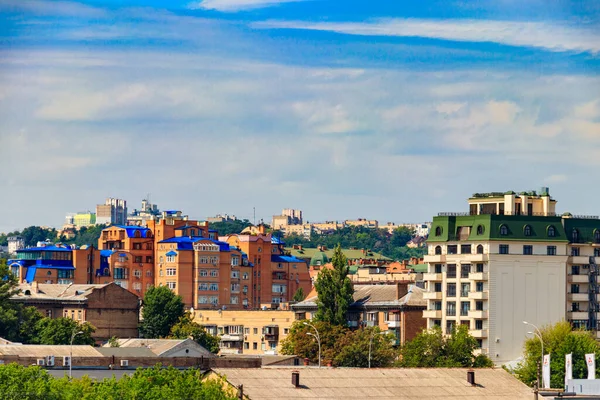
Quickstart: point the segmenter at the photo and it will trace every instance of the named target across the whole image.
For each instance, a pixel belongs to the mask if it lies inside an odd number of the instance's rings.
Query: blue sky
[[[466,210],[465,199],[474,192],[535,189],[548,185],[561,210],[581,214],[600,214],[595,172],[600,166],[600,8],[598,1],[521,0],[441,1],[331,1],[229,0],[179,1],[106,0],[82,1],[0,0],[0,182],[5,190],[0,209],[0,232],[35,224],[60,226],[66,213],[92,209],[107,196],[126,198],[133,209],[148,192],[162,209],[178,208],[198,219],[224,212],[251,219],[253,206],[265,221],[282,208],[300,208],[311,221],[363,217],[399,222],[429,221],[436,212]]]

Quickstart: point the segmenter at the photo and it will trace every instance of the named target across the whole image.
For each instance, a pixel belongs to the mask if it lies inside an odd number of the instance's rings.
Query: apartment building
[[[344,223],[345,226],[362,227],[373,229],[378,228],[379,224],[377,220],[370,220],[363,218],[359,218],[355,220],[345,220]]]
[[[20,236],[11,236],[7,238],[7,252],[10,254],[16,254],[17,251],[25,248],[25,243],[24,239]]]
[[[227,310],[197,310],[193,313],[194,321],[202,325],[212,334],[220,336],[220,354],[277,355],[281,351],[280,343],[288,334],[291,326],[295,319],[294,312],[287,310],[245,310],[241,311]]]
[[[448,333],[456,323],[469,326],[470,332],[477,340],[482,352],[488,354],[495,363],[500,364],[517,359],[522,353],[522,345],[532,327],[524,325],[523,320],[541,326],[568,318],[576,325],[597,328],[589,323],[597,314],[592,311],[597,295],[588,295],[594,290],[596,268],[593,258],[594,252],[600,242],[600,220],[593,218],[574,218],[568,214],[562,217],[556,216],[556,201],[550,197],[548,190],[544,188],[539,195],[535,192],[477,193],[468,200],[469,213],[441,213],[434,219],[428,241],[428,253],[424,261],[429,266],[424,278],[427,291],[424,295],[429,307],[424,313],[428,328],[438,324]]]
[[[98,204],[96,207],[96,224],[105,224],[109,225],[112,224],[123,225],[127,224],[127,208],[126,201],[121,199],[111,198],[107,198],[104,204]]]

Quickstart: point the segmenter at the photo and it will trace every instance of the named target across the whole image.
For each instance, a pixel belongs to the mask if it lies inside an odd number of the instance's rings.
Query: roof
[[[101,257],[109,257],[115,252],[112,250],[100,250],[100,253]]]
[[[153,351],[148,348],[144,347],[100,347],[96,350],[102,354],[102,355],[110,357],[112,356],[125,357],[156,357],[156,355]]]
[[[147,237],[151,237],[152,233],[150,229],[146,227],[123,225],[113,225],[124,230],[125,228],[128,238],[134,238],[136,232],[140,232],[140,237],[146,238]]]
[[[272,262],[291,263],[305,263],[305,260],[293,256],[289,256],[279,255],[275,254],[271,255],[271,260]]]
[[[263,399],[344,399],[435,399],[528,400],[532,398],[532,390],[503,369],[475,369],[475,387],[467,383],[467,369],[433,369],[429,368],[413,369],[380,369],[338,368],[264,367],[260,369],[241,369],[237,368],[213,369],[214,373],[221,375],[236,388],[242,384],[245,396],[252,400]],[[292,383],[292,371],[299,371],[300,388],[296,388]]]
[[[271,237],[271,242],[272,244],[285,245],[285,243],[281,238],[274,236]]]
[[[146,348],[153,352],[155,356],[169,356],[168,352],[175,351],[181,348],[192,347],[206,356],[214,356],[209,351],[191,339],[139,339],[134,338],[130,339],[118,339],[119,348]],[[102,347],[110,347],[110,344],[106,344]]]
[[[225,242],[199,236],[183,236],[179,237],[174,237],[160,241],[159,243],[177,243],[177,250],[193,250],[193,244],[200,241],[207,241],[219,245],[221,251],[230,251],[229,244]]]
[[[71,346],[65,345],[0,345],[0,355],[8,356],[33,357],[40,357],[53,356],[57,357],[66,356],[70,356]],[[102,357],[104,356],[93,347],[88,345],[72,345],[73,357]]]
[[[427,301],[423,299],[423,290],[415,285],[409,285],[407,294],[398,299],[397,285],[392,285],[384,284],[378,285],[354,285],[353,301],[349,308],[398,307],[406,306],[423,307],[427,306]],[[292,309],[309,309],[317,307],[317,296],[315,291],[312,296],[299,303],[292,305]]]
[[[177,256],[177,252],[173,251],[170,251],[166,253],[166,256]]]
[[[295,249],[292,247],[286,247],[285,250],[289,252],[293,256],[305,259],[311,259],[314,255],[320,253],[324,253],[328,259],[332,258],[335,249],[329,249],[322,251],[317,248],[309,248]],[[379,253],[371,251],[367,251],[363,252],[363,249],[342,249],[343,254],[350,260],[363,259],[368,259],[391,260],[391,259]]]
[[[70,246],[60,247],[52,245],[49,246],[33,247],[22,249],[15,251],[18,253],[23,253],[35,251],[44,251],[65,252],[71,252],[72,250]]]
[[[408,265],[407,268],[412,269],[416,272],[425,273],[428,271],[428,264],[415,264],[411,265]]]
[[[85,301],[90,294],[96,289],[100,289],[115,283],[99,284],[43,284],[39,283],[37,292],[33,290],[32,285],[28,284],[21,284],[16,287],[20,290],[20,293],[11,297],[14,300],[59,300],[63,301],[67,300],[74,301]],[[26,295],[25,291],[29,291],[30,294]]]

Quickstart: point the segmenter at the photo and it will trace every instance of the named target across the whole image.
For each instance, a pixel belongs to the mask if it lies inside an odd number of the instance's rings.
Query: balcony
[[[589,283],[589,276],[586,274],[580,274],[578,275],[568,275],[568,282],[571,283]]]
[[[423,280],[428,281],[442,281],[442,274],[440,273],[424,273],[423,276]]]
[[[589,256],[569,256],[567,262],[571,264],[580,265],[584,265],[589,264]]]
[[[424,310],[423,313],[423,318],[437,319],[441,319],[442,317],[442,311],[440,310]]]
[[[568,301],[575,302],[588,302],[589,300],[589,294],[587,293],[567,293],[567,297]]]
[[[395,318],[393,318],[384,322],[387,324],[388,328],[398,328],[400,327],[401,321],[399,317]]]
[[[277,340],[279,336],[279,327],[276,325],[265,326],[264,335],[266,340],[271,341]]]
[[[236,348],[221,348],[220,350],[220,354],[242,354],[242,349]]]
[[[235,342],[244,340],[244,335],[242,334],[233,333],[231,334],[224,334],[220,337],[221,341],[226,342],[231,341]]]
[[[488,333],[487,329],[483,329],[479,330],[471,330],[470,333],[474,338],[486,338],[488,337]]]
[[[468,317],[471,318],[480,319],[484,319],[488,318],[488,311],[486,310],[472,310],[468,312]]]
[[[347,320],[348,327],[353,328],[357,328],[359,325],[359,321],[355,320],[349,320],[348,322]]]
[[[476,272],[474,273],[469,273],[469,278],[470,280],[481,281],[487,281],[488,279],[488,273],[486,272]]]
[[[446,255],[444,254],[440,255],[428,255],[424,256],[424,263],[445,263],[446,261]]]
[[[462,256],[464,257],[460,261],[465,260],[472,262],[486,262],[489,260],[489,256],[486,254],[467,254]]]
[[[588,311],[570,311],[568,312],[567,313],[567,319],[570,320],[586,320],[590,317]]]
[[[369,327],[373,327],[378,326],[378,321],[365,321],[363,322],[365,326]]]
[[[442,298],[442,292],[424,292],[423,295],[423,299],[426,300],[441,300]]]
[[[487,300],[488,298],[488,293],[483,291],[481,292],[469,292],[468,298],[470,299],[477,300]]]

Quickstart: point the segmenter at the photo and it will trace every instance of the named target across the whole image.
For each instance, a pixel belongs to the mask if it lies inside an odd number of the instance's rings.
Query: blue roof
[[[175,230],[182,230],[186,229],[193,228],[201,229],[202,227],[203,226],[195,225],[190,225],[186,224],[186,225],[181,226],[174,229]]]
[[[179,250],[193,250],[193,243],[200,241],[208,241],[213,243],[219,245],[221,251],[231,251],[228,243],[208,238],[197,236],[191,236],[193,237],[185,236],[181,237],[174,237],[160,241],[159,243],[175,243],[178,245],[177,248]]]
[[[29,283],[33,282],[35,280],[35,276],[37,269],[35,266],[32,266],[27,269],[25,280]]]
[[[129,238],[134,238],[135,236],[135,232],[140,232],[142,238],[143,237],[148,237],[148,234],[152,232],[149,228],[145,227],[136,226],[122,225],[114,225],[119,228],[125,229]]]
[[[301,259],[297,258],[293,256],[271,255],[271,261],[274,262],[295,263],[305,263],[305,261]]]
[[[282,239],[278,237],[272,236],[271,238],[271,242],[272,244],[276,244],[285,245],[285,243]]]
[[[71,252],[72,250],[70,246],[63,247],[51,246],[44,246],[40,247],[34,247],[18,250],[17,249],[17,253],[23,253],[35,251],[48,251],[67,252]]]
[[[168,251],[170,252],[166,253],[166,256],[177,256],[177,252],[173,251]]]
[[[209,229],[209,231],[207,232],[213,233],[217,233],[218,231],[213,229]]]
[[[100,253],[101,257],[110,257],[114,252],[115,251],[109,250],[101,250]]]

